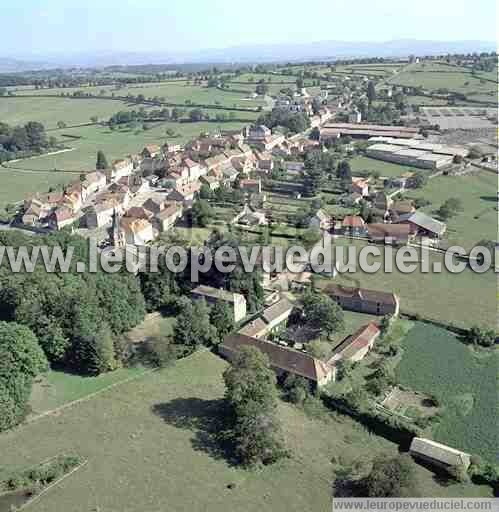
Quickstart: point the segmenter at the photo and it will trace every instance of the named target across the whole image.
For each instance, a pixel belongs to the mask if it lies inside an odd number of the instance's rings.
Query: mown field
[[[397,163],[386,162],[372,158],[363,156],[356,156],[349,160],[353,175],[357,172],[362,171],[379,171],[382,177],[399,177],[408,172],[413,172],[418,171],[418,169],[407,166],[396,164]]]
[[[471,348],[463,344],[453,333],[437,327],[418,322],[403,341],[403,355],[397,371],[401,384],[415,390],[435,395],[443,406],[443,418],[433,431],[435,440],[480,456],[493,463],[497,462],[499,435],[497,428],[498,400],[497,375],[499,359],[497,352],[486,352],[474,353]]]
[[[463,207],[462,211],[447,221],[447,232],[446,237],[451,245],[459,245],[468,250],[482,240],[496,240],[498,227],[496,206],[497,202],[497,176],[486,171],[483,171],[464,176],[444,176],[431,179],[423,188],[408,192],[407,196],[413,198],[420,197],[432,202],[422,210],[431,215],[448,199],[452,197],[458,198],[462,201]]]
[[[487,74],[482,76],[479,72],[474,77],[469,69],[456,66],[448,66],[440,63],[427,63],[423,62],[409,66],[400,73],[387,81],[395,85],[416,87],[420,86],[433,91],[440,89],[445,89],[466,94],[494,92],[497,94],[497,76],[495,83],[481,78],[489,79],[491,77]]]
[[[67,126],[91,122],[91,117],[96,116],[102,121],[107,119],[120,110],[138,110],[139,106],[113,100],[91,99],[48,98],[44,97],[38,98],[28,97],[9,97],[0,99],[0,118],[3,122],[13,125],[20,125],[30,121],[39,121],[49,130],[57,127],[57,122],[63,121]]]
[[[184,105],[186,101],[198,104],[214,105],[218,104],[228,107],[233,107],[255,108],[263,104],[260,99],[248,100],[246,94],[228,90],[221,90],[214,87],[210,88],[205,86],[195,85],[191,82],[182,81],[130,85],[121,87],[111,86],[98,86],[74,88],[60,88],[32,90],[24,90],[16,92],[17,95],[50,95],[59,96],[63,93],[69,96],[78,90],[88,94],[100,95],[104,97],[113,95],[118,96],[138,95],[142,94],[146,98],[161,97],[165,102]]]
[[[23,200],[29,194],[39,191],[47,191],[52,187],[58,187],[68,183],[73,180],[78,179],[78,174],[71,173],[51,172],[22,172],[0,167],[0,207]],[[46,159],[54,158],[47,155]],[[48,167],[51,164],[47,163]]]
[[[294,407],[281,403],[278,412],[284,426],[286,442],[292,453],[291,459],[259,471],[246,471],[231,465],[213,442],[217,413],[224,390],[222,375],[227,363],[208,352],[201,352],[177,363],[175,367],[152,373],[140,379],[105,392],[93,399],[65,410],[57,416],[49,416],[0,436],[0,451],[3,468],[29,466],[63,451],[76,452],[88,460],[87,465],[44,495],[36,503],[36,512],[69,510],[73,512],[99,510],[123,512],[141,510],[153,511],[166,510],[181,512],[232,510],[281,512],[309,510],[330,511],[330,491],[335,468],[330,462],[333,455],[347,465],[358,458],[369,459],[377,455],[388,457],[397,455],[397,446],[370,433],[364,428],[345,417],[332,417],[325,421],[310,419]],[[439,486],[426,469],[415,465],[419,486],[427,496],[490,496],[490,488],[465,485]]]

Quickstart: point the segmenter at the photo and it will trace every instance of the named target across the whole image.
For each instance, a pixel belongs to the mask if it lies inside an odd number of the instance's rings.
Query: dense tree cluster
[[[256,348],[252,347],[244,347],[239,351],[232,364],[224,373],[224,379],[226,386],[226,399],[232,408],[233,420],[230,426],[231,436],[234,442],[237,456],[244,465],[268,464],[274,462],[286,454],[280,424],[276,414],[277,400],[276,375],[270,367],[269,358]]]
[[[278,126],[286,127],[289,131],[296,133],[304,131],[310,127],[310,119],[305,113],[293,113],[284,108],[276,108],[264,114],[257,119],[257,124],[262,124],[271,129]]]
[[[25,157],[34,154],[43,153],[56,144],[55,139],[47,137],[43,124],[36,122],[29,122],[22,126],[11,126],[5,123],[0,122],[0,162],[9,160],[20,157]]]
[[[13,427],[23,420],[28,411],[28,402],[31,392],[33,380],[36,375],[48,368],[47,360],[32,331],[27,327],[14,322],[8,322],[0,321],[0,431]]]
[[[69,272],[47,272],[40,262],[32,273],[24,272],[14,273],[5,266],[0,268],[0,320],[17,322],[30,328],[37,337],[38,341],[49,361],[84,373],[97,374],[114,369],[119,364],[120,348],[117,336],[129,330],[143,319],[145,310],[144,300],[137,279],[128,273],[108,274],[102,272],[79,274],[75,269],[76,261],[88,261],[88,245],[83,239],[63,233],[54,234],[37,239],[12,233],[0,235],[0,243],[17,247],[21,245],[29,248],[35,243],[40,245],[59,246],[64,250],[73,247],[72,267]]]

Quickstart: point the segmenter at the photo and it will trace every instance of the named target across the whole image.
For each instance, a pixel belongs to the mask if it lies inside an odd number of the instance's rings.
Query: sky
[[[220,48],[250,44],[298,43],[329,40],[344,41],[387,41],[395,39],[496,41],[496,0],[312,0],[307,2],[302,0],[81,0],[1,0],[0,13],[2,28],[0,34],[1,56],[8,57],[54,54],[86,54],[94,52],[189,52],[201,49]]]

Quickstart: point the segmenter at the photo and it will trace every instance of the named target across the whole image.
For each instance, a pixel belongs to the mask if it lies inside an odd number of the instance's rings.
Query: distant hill
[[[496,42],[478,41],[447,41],[394,40],[386,42],[356,42],[326,41],[306,43],[267,45],[248,45],[216,50],[206,50],[192,56],[195,60],[223,62],[236,61],[284,61],[350,58],[373,57],[406,57],[410,55],[437,55],[449,53],[491,52],[496,50]]]
[[[7,58],[0,57],[0,73],[6,73],[21,72],[25,71],[34,70],[46,69],[54,66],[44,62],[34,61],[29,61]]]
[[[437,55],[451,53],[496,52],[496,42],[482,41],[429,41],[408,39],[383,42],[361,42],[327,41],[294,44],[290,43],[269,45],[246,45],[217,49],[203,49],[196,52],[182,53],[152,52],[98,52],[86,54],[59,56],[46,56],[43,62],[29,62],[21,60],[0,58],[0,72],[10,72],[63,67],[103,67],[117,65],[121,66],[147,64],[226,63],[248,63],[317,60],[327,60],[368,57],[400,58],[412,55]]]

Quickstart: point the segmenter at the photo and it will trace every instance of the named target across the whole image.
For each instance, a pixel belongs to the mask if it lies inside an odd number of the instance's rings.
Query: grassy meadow
[[[493,91],[497,94],[497,72],[496,74],[495,83],[484,79],[495,79],[486,74],[483,76],[479,73],[473,76],[470,69],[462,67],[445,65],[444,63],[428,63],[422,62],[420,63],[411,65],[395,76],[388,80],[388,83],[401,86],[417,87],[420,86],[426,89],[433,91],[440,89],[447,89],[454,92],[459,92],[465,94],[470,94],[487,93]]]
[[[462,201],[463,207],[462,211],[447,221],[447,232],[446,237],[451,245],[459,245],[468,250],[482,240],[496,240],[498,228],[497,219],[497,176],[486,171],[475,173],[463,176],[444,176],[433,178],[422,188],[408,192],[407,196],[413,198],[424,198],[432,203],[422,210],[431,215],[448,199],[452,197],[458,198]]]
[[[397,455],[397,446],[370,433],[363,427],[348,418],[332,415],[322,420],[309,418],[296,408],[280,402],[278,413],[284,427],[286,443],[292,454],[291,458],[258,471],[249,471],[233,466],[212,440],[217,428],[217,416],[224,391],[222,375],[227,363],[205,350],[179,362],[174,367],[155,372],[105,392],[92,399],[65,410],[56,416],[50,416],[0,435],[0,449],[3,467],[27,467],[63,451],[75,452],[89,461],[87,465],[42,496],[36,503],[36,511],[70,510],[74,512],[93,510],[120,511],[145,510],[149,511],[170,510],[180,512],[232,510],[285,512],[306,510],[323,511],[331,510],[331,483],[335,474],[341,467],[361,458],[365,460],[378,456],[388,457]],[[443,487],[436,483],[430,471],[415,465],[419,486],[427,496],[490,496],[490,488],[458,484]],[[340,465],[330,463],[333,457],[340,460]]]
[[[378,246],[381,250],[381,257],[375,260],[381,264],[380,272],[366,273],[359,269],[353,273],[340,273],[333,279],[319,279],[318,285],[321,289],[332,283],[342,284],[346,286],[358,286],[375,290],[392,291],[400,297],[401,310],[419,314],[425,317],[454,324],[463,327],[470,327],[475,324],[496,328],[496,278],[492,271],[482,274],[475,273],[468,269],[458,274],[452,274],[445,270],[444,261],[442,254],[430,253],[426,259],[430,269],[436,263],[441,265],[443,271],[439,273],[431,272],[423,272],[420,263],[414,273],[403,273],[397,270],[393,256],[392,266],[394,271],[390,273],[384,272],[385,260],[383,246]],[[362,242],[354,242],[344,239],[337,239],[335,245],[353,245],[360,249],[368,244]],[[386,253],[387,262],[390,254]]]
[[[121,110],[130,110],[139,109],[138,105],[130,105],[114,100],[90,99],[50,98],[44,97],[37,98],[31,97],[25,98],[19,97],[0,98],[0,117],[2,121],[11,125],[22,125],[29,121],[39,121],[49,130],[57,128],[57,123],[61,121],[68,126],[91,122],[90,117],[97,116],[100,121],[109,119],[112,115]]]
[[[399,177],[406,173],[418,171],[418,169],[407,166],[397,164],[359,155],[349,160],[353,176],[355,172],[364,171],[378,171],[382,177]]]

